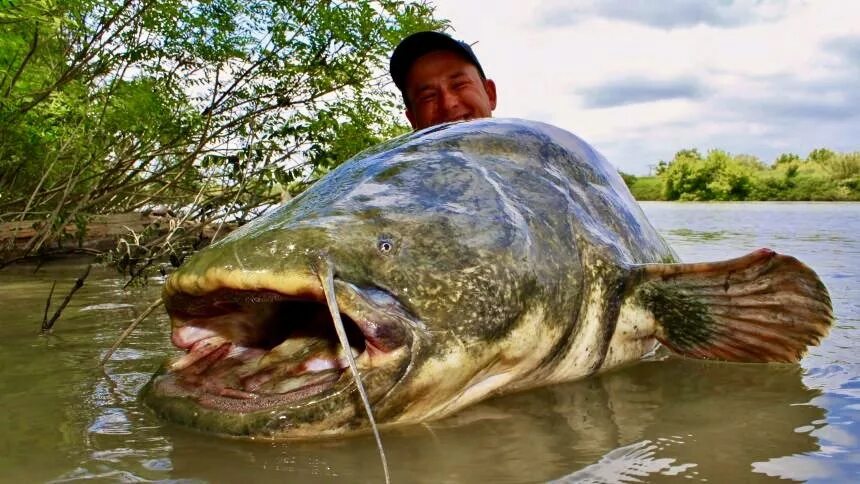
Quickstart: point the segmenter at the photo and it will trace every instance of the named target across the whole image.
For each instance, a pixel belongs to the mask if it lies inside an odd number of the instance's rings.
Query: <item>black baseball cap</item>
[[[390,74],[395,84],[402,93],[404,90],[408,73],[414,62],[420,57],[433,51],[444,50],[455,52],[463,57],[476,67],[481,77],[485,79],[485,74],[478,60],[471,47],[463,41],[457,40],[444,33],[432,31],[424,31],[412,34],[403,39],[395,49],[390,58]]]

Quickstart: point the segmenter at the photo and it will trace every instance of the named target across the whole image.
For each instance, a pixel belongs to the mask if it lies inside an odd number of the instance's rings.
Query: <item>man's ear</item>
[[[496,86],[493,80],[489,79],[484,79],[484,86],[488,96],[490,102],[490,106],[491,110],[495,110],[497,101]]]
[[[406,107],[405,114],[411,125],[414,131],[415,128],[416,130],[416,126],[414,114],[412,113],[411,109],[407,108]]]

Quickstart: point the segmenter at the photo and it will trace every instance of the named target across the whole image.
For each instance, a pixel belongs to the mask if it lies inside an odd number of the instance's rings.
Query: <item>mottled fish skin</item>
[[[378,422],[412,422],[443,416],[487,396],[576,378],[637,359],[655,346],[648,316],[624,301],[633,265],[677,261],[675,254],[646,219],[614,167],[580,138],[556,127],[532,121],[496,118],[444,125],[411,134],[362,153],[330,173],[303,194],[196,255],[170,279],[164,292],[171,312],[227,282],[251,290],[292,287],[284,280],[313,280],[316,260],[323,256],[335,266],[338,283],[363,290],[377,288],[395,298],[411,321],[408,362],[386,377],[369,375],[366,381]],[[304,421],[312,422],[311,430],[337,432],[363,427],[362,412],[353,396],[330,399],[316,411],[308,407],[288,414],[291,425],[262,421],[274,418],[271,409],[252,416],[264,423],[252,424],[246,408],[243,425],[225,425],[225,432],[288,435]],[[296,291],[315,292],[311,284],[295,282]]]

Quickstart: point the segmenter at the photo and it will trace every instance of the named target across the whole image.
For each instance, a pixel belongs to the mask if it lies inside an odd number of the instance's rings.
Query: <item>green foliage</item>
[[[817,163],[823,162],[828,160],[836,156],[836,153],[828,149],[824,148],[818,148],[811,151],[807,157],[807,161]]]
[[[636,182],[637,178],[635,175],[630,174],[620,171],[618,172],[629,189]]]
[[[682,150],[658,172],[658,177],[662,182],[662,196],[667,200],[725,201],[730,200],[860,200],[860,152],[840,153],[823,148],[812,151],[805,162],[796,154],[780,154],[771,166],[766,166],[756,158],[748,155],[733,155],[720,150],[711,150],[704,158],[695,150]],[[635,189],[638,199],[658,199]]]
[[[781,165],[794,164],[798,163],[802,160],[799,155],[792,153],[783,153],[778,156],[775,160],[773,166],[776,167]]]
[[[699,152],[695,147],[691,149],[684,149],[680,150],[675,154],[674,159],[685,158],[683,159],[698,160],[702,160],[703,158]]]
[[[635,180],[632,184],[628,185],[632,194],[636,200],[643,201],[663,200],[663,189],[662,182],[659,176],[641,176],[635,178]]]
[[[433,18],[433,8],[422,1],[376,0],[328,1],[234,0],[0,0],[0,222],[37,216],[48,221],[30,249],[36,250],[59,227],[86,219],[87,214],[125,212],[161,205],[202,224],[214,219],[243,222],[279,200],[283,191],[300,188],[361,150],[403,130],[392,113],[398,101],[387,86],[387,57],[399,39],[415,30],[444,28],[445,23]]]
[[[707,157],[703,158],[696,149],[691,150],[681,150],[675,154],[675,158],[671,161],[662,175],[664,181],[663,194],[667,200],[715,200],[717,195],[731,190],[730,182],[734,175],[733,171],[726,174],[726,167],[729,160],[728,154],[723,151],[717,150],[710,151]]]
[[[860,152],[854,152],[852,153],[836,154],[822,159],[818,162],[823,169],[828,173],[833,180],[838,181],[856,179],[860,176]]]

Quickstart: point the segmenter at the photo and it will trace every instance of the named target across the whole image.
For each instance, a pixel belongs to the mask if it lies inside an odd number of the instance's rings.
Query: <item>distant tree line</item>
[[[825,148],[812,150],[805,158],[793,153],[780,154],[770,166],[751,155],[734,155],[719,149],[710,150],[704,156],[696,149],[685,149],[677,152],[671,161],[660,161],[656,168],[656,177],[637,177],[626,174],[621,175],[639,200],[722,201],[761,201],[765,200],[786,201],[837,201],[860,200],[860,152],[839,153]]]

